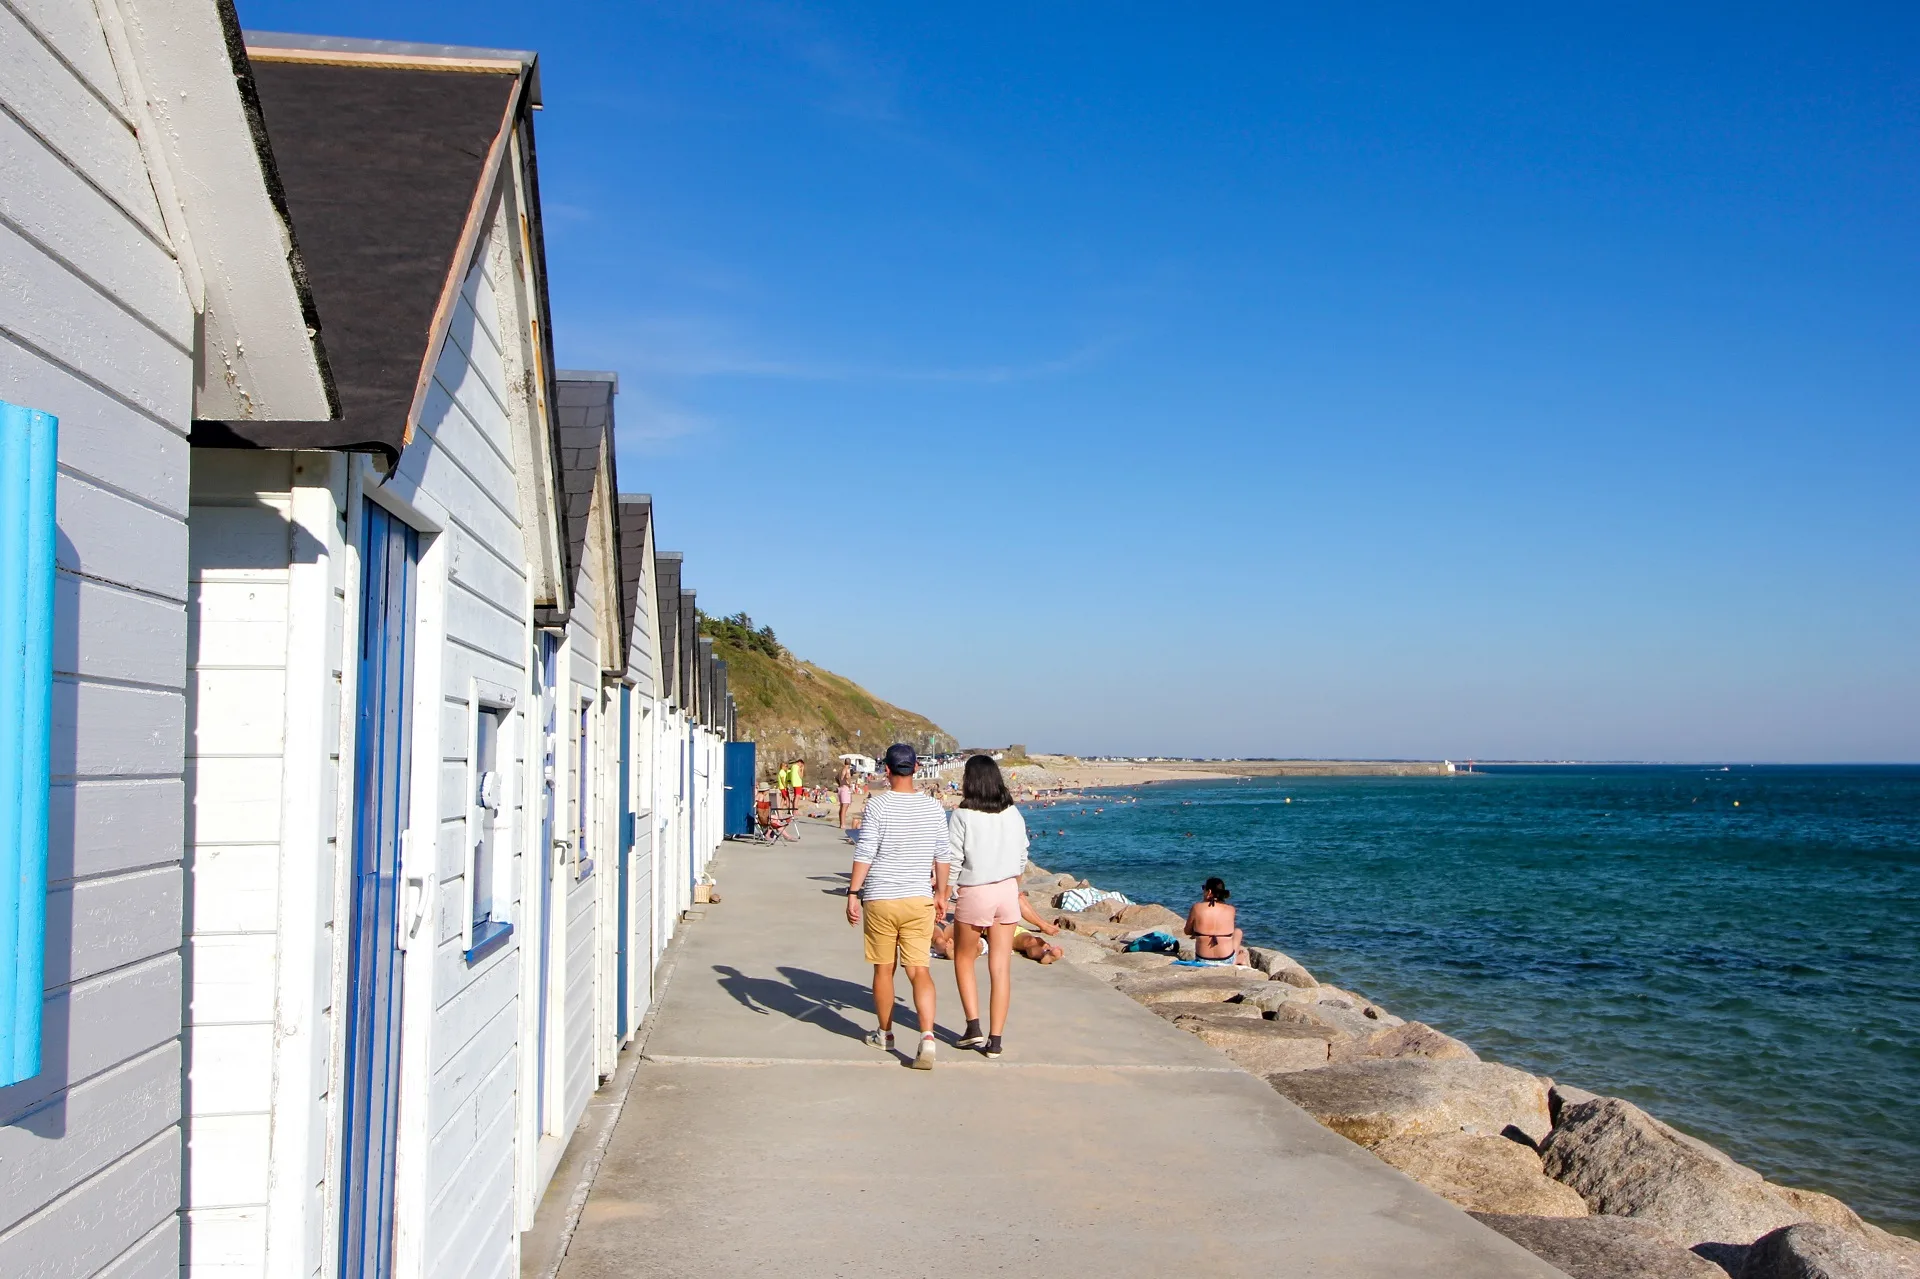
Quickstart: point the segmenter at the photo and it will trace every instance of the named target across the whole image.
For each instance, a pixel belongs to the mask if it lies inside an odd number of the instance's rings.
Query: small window
[[[473,747],[469,772],[470,784],[468,832],[470,856],[468,870],[470,901],[467,954],[470,963],[501,944],[511,932],[504,894],[499,895],[501,871],[506,862],[509,829],[506,770],[502,759],[509,709],[481,704],[475,709]]]
[[[590,785],[590,725],[591,703],[582,702],[578,714],[576,785],[577,790],[575,848],[577,878],[583,880],[593,872],[593,862],[589,843]]]

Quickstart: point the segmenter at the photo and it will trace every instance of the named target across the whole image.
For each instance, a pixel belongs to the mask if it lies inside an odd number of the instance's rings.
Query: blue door
[[[558,859],[556,853],[558,739],[558,636],[544,630],[539,637],[543,765],[541,803],[541,835],[539,847],[528,863],[538,901],[539,932],[538,951],[538,1031],[536,1104],[539,1117],[538,1131],[543,1134],[552,1130],[558,1108],[550,1102],[549,1061],[554,1037],[552,1031],[553,1000],[551,996],[555,885],[553,869]]]
[[[756,744],[750,741],[730,742],[724,745],[725,826],[724,833],[727,837],[748,837],[753,831],[756,770]]]
[[[419,545],[416,532],[371,502],[364,503],[361,545],[362,579],[355,779],[356,808],[349,918],[340,1274],[355,1279],[381,1279],[392,1272],[394,1166],[397,1131],[401,1016],[401,850],[408,814],[412,631]]]

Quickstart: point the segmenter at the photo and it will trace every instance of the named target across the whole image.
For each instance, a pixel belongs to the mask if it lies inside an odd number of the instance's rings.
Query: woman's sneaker
[[[913,1068],[923,1070],[931,1070],[934,1066],[936,1041],[932,1033],[922,1035],[917,1056],[911,1064]]]
[[[987,1038],[980,1028],[980,1023],[976,1020],[970,1020],[967,1025],[966,1031],[956,1042],[956,1047],[963,1049],[977,1048],[984,1044]]]
[[[865,1037],[865,1043],[869,1046],[891,1052],[895,1050],[895,1040],[893,1032],[876,1029]]]
[[[984,1055],[991,1060],[1002,1056],[1003,1049],[1001,1037],[996,1035],[988,1037],[983,1051]]]

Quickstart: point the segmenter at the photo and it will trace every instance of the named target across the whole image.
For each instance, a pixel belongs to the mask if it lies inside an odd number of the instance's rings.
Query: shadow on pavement
[[[750,976],[729,965],[714,965],[721,987],[742,1006],[761,1015],[783,1014],[795,1020],[810,1021],[838,1035],[858,1039],[863,1037],[866,1029],[842,1014],[846,1011],[862,1012],[871,1008],[871,992],[858,984],[797,968],[780,968],[784,980]]]
[[[872,1024],[872,992],[866,985],[794,967],[779,967],[780,979],[750,976],[729,965],[714,965],[721,987],[743,1007],[761,1015],[781,1014],[798,1021],[809,1021],[839,1036],[862,1040]],[[895,1008],[895,1031],[902,1044],[909,1044],[919,1036],[910,1001],[897,998]],[[950,1046],[958,1039],[955,1031],[936,1026],[937,1039]]]

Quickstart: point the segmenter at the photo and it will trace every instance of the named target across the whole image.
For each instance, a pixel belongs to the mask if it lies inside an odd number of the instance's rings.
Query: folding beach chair
[[[756,808],[756,835],[762,842],[773,843],[780,842],[793,820],[792,810],[778,810],[770,803],[761,803]]]

